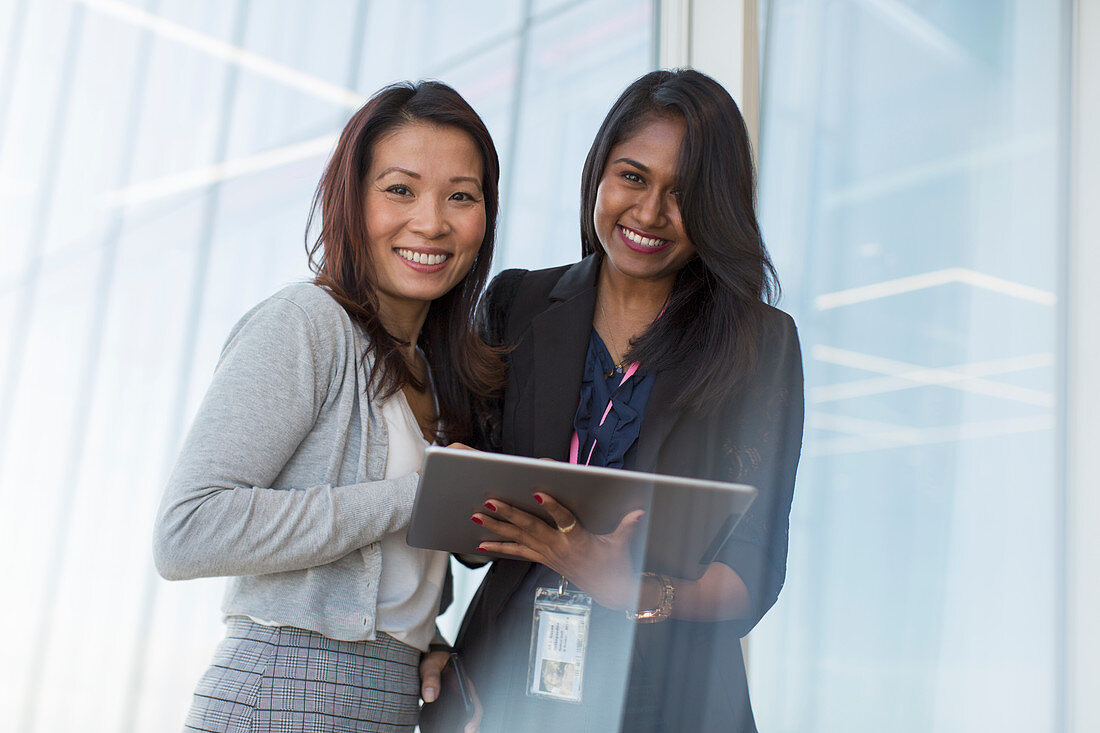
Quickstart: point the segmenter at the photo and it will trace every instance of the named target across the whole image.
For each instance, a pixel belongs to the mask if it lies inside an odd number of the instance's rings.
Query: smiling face
[[[696,251],[686,232],[679,205],[676,177],[679,153],[685,130],[684,119],[654,117],[630,136],[611,149],[598,186],[594,210],[594,228],[614,272],[632,278],[648,280],[669,280],[695,256]]]
[[[373,279],[384,320],[400,319],[426,313],[430,302],[451,290],[471,269],[486,234],[486,215],[482,186],[483,163],[472,137],[457,128],[416,122],[404,125],[375,141],[371,153],[371,164],[364,180],[364,204],[366,239],[373,259]]]

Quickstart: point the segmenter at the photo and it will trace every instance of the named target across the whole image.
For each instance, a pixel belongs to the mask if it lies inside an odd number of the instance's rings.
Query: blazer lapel
[[[682,364],[668,369],[657,373],[655,382],[647,404],[639,436],[635,465],[635,470],[647,472],[657,472],[660,449],[672,428],[683,413],[672,405],[680,386],[691,377],[687,369]]]
[[[549,306],[531,319],[533,385],[518,398],[530,400],[530,409],[522,409],[523,419],[518,414],[513,430],[517,433],[515,444],[522,449],[526,442],[517,434],[525,430],[531,438],[532,456],[567,460],[573,420],[577,407],[587,348],[591,332],[596,293],[595,287],[600,261],[590,256],[568,269],[549,294]],[[490,572],[495,574],[492,596],[484,598],[489,618],[496,619],[507,601],[518,589],[531,566],[528,562],[496,560]]]
[[[533,433],[534,456],[567,460],[573,429],[573,418],[576,412],[587,349],[590,338],[596,291],[593,282],[593,287],[585,287],[556,302],[532,321],[535,378],[532,414],[536,422],[528,427]]]

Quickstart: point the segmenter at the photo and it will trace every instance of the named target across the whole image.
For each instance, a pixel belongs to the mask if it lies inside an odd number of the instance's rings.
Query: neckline
[[[598,358],[600,362],[601,370],[606,373],[606,367],[615,366],[615,363],[606,344],[597,330],[594,325],[592,328],[592,334],[599,347],[598,354]]]
[[[597,330],[593,325],[592,330],[592,334],[599,347],[597,351],[597,366],[604,379],[620,378],[630,369],[629,365],[620,365],[615,363],[605,343]],[[639,364],[639,367],[632,376],[639,377],[644,376]]]
[[[418,440],[426,446],[433,444],[425,437],[414,412],[411,407],[403,390],[398,389],[390,399],[399,399],[397,407],[405,422],[407,427],[412,428],[414,433]]]

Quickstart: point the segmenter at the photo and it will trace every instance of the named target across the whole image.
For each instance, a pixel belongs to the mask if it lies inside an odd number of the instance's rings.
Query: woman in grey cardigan
[[[419,659],[438,635],[434,623],[448,570],[446,554],[409,548],[404,541],[423,451],[428,443],[466,440],[472,428],[468,394],[494,394],[504,378],[501,361],[472,331],[474,309],[490,268],[497,211],[498,158],[483,121],[454,90],[440,83],[424,82],[390,86],[373,97],[346,125],[318,188],[312,213],[320,213],[319,237],[308,247],[315,281],[287,287],[248,312],[233,329],[168,483],[156,521],[154,547],[157,568],[166,579],[231,576],[223,606],[228,632],[197,687],[186,725],[188,731],[252,731],[413,730],[419,713]]]

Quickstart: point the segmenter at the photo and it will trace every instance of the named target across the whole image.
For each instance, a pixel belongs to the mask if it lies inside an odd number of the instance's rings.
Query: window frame
[[[1100,440],[1100,381],[1093,376],[1100,358],[1100,290],[1094,286],[1100,279],[1100,209],[1094,203],[1100,200],[1100,96],[1094,92],[1100,87],[1100,0],[1074,0],[1071,19],[1072,39],[1069,135],[1069,241],[1065,264],[1066,364],[1064,392],[1066,573],[1065,670],[1066,730],[1075,733],[1100,730],[1100,708],[1094,692],[1100,684],[1100,630],[1094,621],[1100,617],[1100,587],[1095,583],[1100,574],[1100,545],[1094,529],[1100,525],[1100,492],[1096,492],[1096,476],[1100,474],[1100,454],[1094,448]]]

